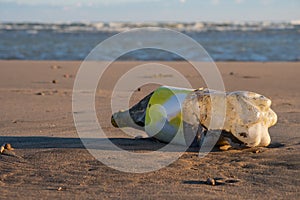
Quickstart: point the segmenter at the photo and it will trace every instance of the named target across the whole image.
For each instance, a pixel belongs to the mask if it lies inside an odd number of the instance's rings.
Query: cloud
[[[179,0],[180,3],[186,3],[186,0]]]
[[[237,4],[240,4],[244,2],[244,0],[235,0],[236,5]]]
[[[268,5],[273,1],[271,0],[261,0],[261,3],[264,5]]]
[[[211,3],[214,5],[219,5],[220,4],[220,0],[211,0]]]
[[[8,3],[16,3],[20,5],[43,5],[62,6],[70,6],[79,5],[83,6],[96,5],[112,5],[130,3],[138,3],[149,2],[153,2],[162,1],[160,0],[67,0],[63,1],[59,0],[0,0],[1,2]],[[183,0],[185,1],[187,0]]]

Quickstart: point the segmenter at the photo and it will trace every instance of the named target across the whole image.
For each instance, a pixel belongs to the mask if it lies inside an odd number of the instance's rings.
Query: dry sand
[[[134,174],[121,172],[110,168],[95,159],[84,147],[79,139],[73,122],[72,111],[72,90],[74,77],[81,62],[37,61],[0,61],[0,143],[9,143],[16,149],[0,155],[0,199],[61,198],[71,199],[75,198],[104,199],[114,198],[143,199],[238,199],[297,199],[300,195],[299,189],[300,183],[300,132],[300,106],[299,79],[300,63],[253,63],[223,62],[217,63],[223,77],[225,85],[227,91],[240,90],[248,90],[263,94],[273,101],[272,107],[278,115],[279,120],[276,126],[270,128],[272,143],[268,148],[256,148],[240,150],[215,151],[200,159],[196,151],[190,150],[174,163],[160,170],[142,174]],[[146,151],[161,145],[150,140],[135,140],[110,125],[110,97],[112,89],[112,84],[125,71],[140,63],[136,62],[118,62],[107,71],[104,78],[100,83],[96,98],[97,112],[100,123],[105,131],[119,146],[130,149]],[[194,87],[205,86],[201,80],[191,72],[188,64],[183,62],[164,63],[179,70],[188,77]],[[146,86],[134,94],[131,103],[135,103],[154,87]],[[215,186],[207,185],[206,181],[208,177],[215,178],[218,184]]]

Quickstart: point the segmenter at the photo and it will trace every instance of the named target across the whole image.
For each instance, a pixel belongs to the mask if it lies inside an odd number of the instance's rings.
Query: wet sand
[[[72,89],[77,70],[81,63],[76,61],[0,61],[0,143],[10,143],[15,149],[11,151],[6,151],[0,155],[0,190],[1,198],[27,199],[34,198],[65,198],[130,199],[197,199],[201,198],[212,199],[258,199],[297,199],[300,194],[299,188],[300,184],[300,132],[300,91],[300,62],[270,62],[266,63],[252,62],[221,62],[217,63],[227,91],[242,90],[248,90],[263,94],[272,100],[272,108],[278,115],[278,123],[269,129],[272,141],[270,146],[266,148],[251,148],[240,150],[219,151],[215,150],[203,158],[199,158],[196,149],[190,149],[175,162],[164,168],[153,172],[137,174],[121,172],[110,168],[100,162],[89,153],[82,144],[75,129],[72,112]],[[150,151],[163,145],[152,140],[136,139],[125,134],[120,130],[113,127],[110,123],[111,110],[110,103],[113,85],[124,72],[141,63],[137,62],[117,62],[105,73],[105,77],[100,82],[96,95],[97,116],[103,129],[113,142],[123,148],[132,151]],[[178,70],[189,79],[193,87],[205,87],[204,83],[185,62],[163,62]],[[135,92],[131,100],[131,104],[135,103],[153,89],[154,85],[148,85]],[[214,186],[208,185],[206,181],[208,177],[215,178],[218,183]],[[168,76],[153,74],[158,80]]]

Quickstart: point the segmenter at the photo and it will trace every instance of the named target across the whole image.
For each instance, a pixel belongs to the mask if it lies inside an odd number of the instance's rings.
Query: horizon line
[[[90,20],[76,20],[56,21],[49,21],[29,20],[6,20],[0,21],[0,23],[34,23],[53,24],[74,23],[121,23],[136,24],[140,23],[144,24],[151,23],[173,23],[171,24],[180,23],[186,23],[184,24],[193,23],[258,23],[262,22],[277,23],[285,23],[300,24],[300,19],[286,20],[274,20],[269,20],[220,20],[194,20],[190,21],[180,20],[154,20],[134,21],[129,21],[123,20],[125,21],[119,20],[102,20],[104,21],[98,20],[94,20],[96,21]]]

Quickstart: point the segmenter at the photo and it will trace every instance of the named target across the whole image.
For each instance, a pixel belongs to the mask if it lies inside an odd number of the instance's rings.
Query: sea
[[[171,29],[186,34],[203,46],[214,61],[256,61],[260,62],[271,61],[300,61],[300,21],[292,21],[290,22],[224,22],[220,23],[212,22],[191,22],[187,23],[175,22],[132,23],[122,22],[58,23],[0,23],[0,59],[11,60],[84,60],[89,53],[100,43],[112,36],[116,34],[136,28],[147,27],[158,27]],[[168,61],[181,60],[184,59],[172,53],[154,49],[143,49],[131,52],[119,58],[119,60],[135,60],[139,61],[156,60]],[[184,48],[185,44],[179,44],[177,48]],[[113,49],[107,48],[107,52],[113,51]]]

